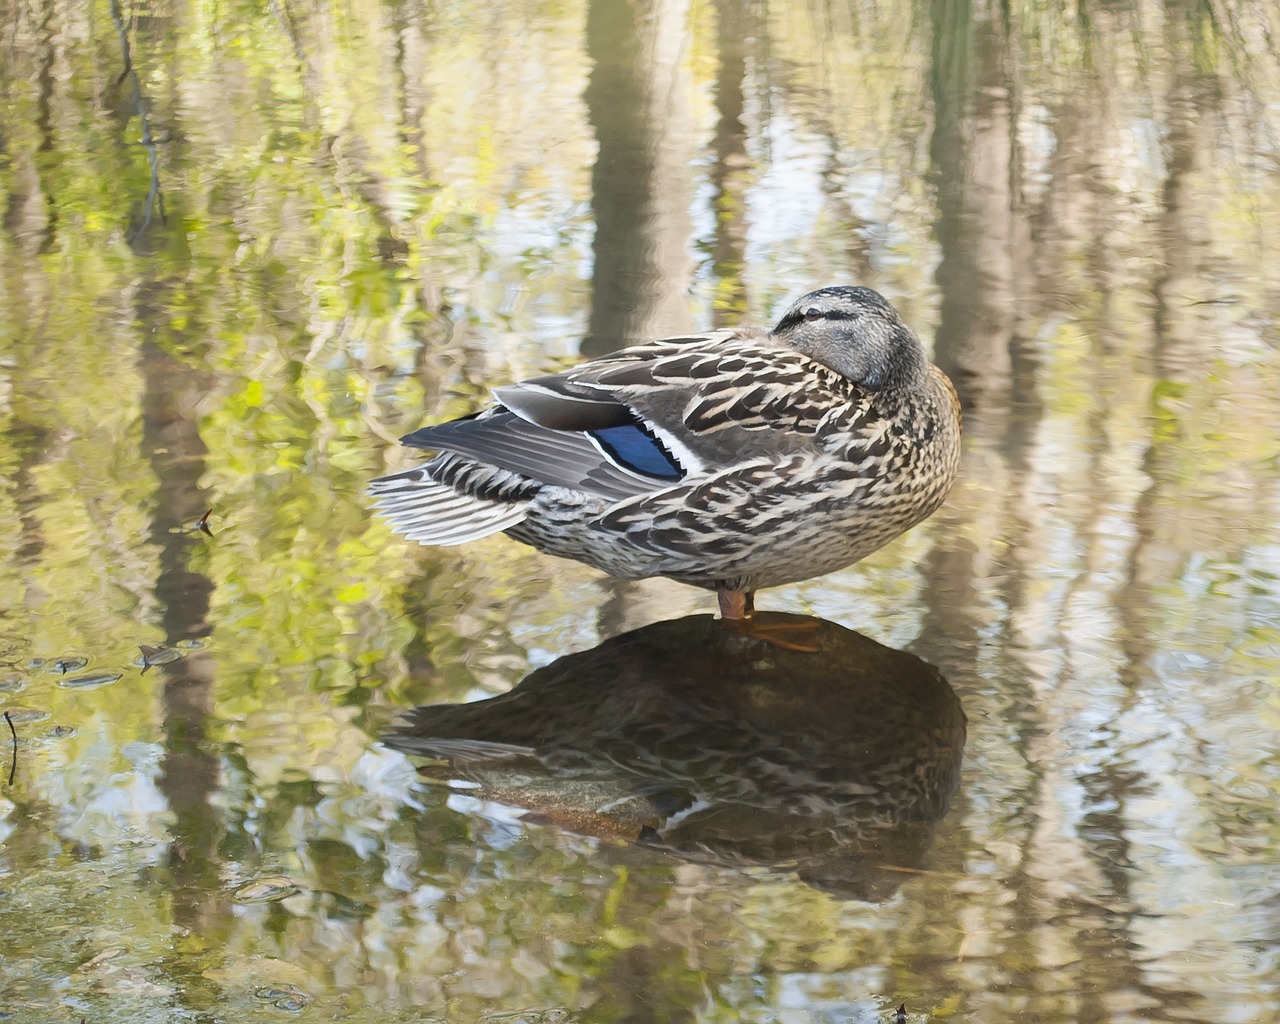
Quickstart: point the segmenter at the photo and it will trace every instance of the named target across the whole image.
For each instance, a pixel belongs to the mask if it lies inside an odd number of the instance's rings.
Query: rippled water
[[[78,4],[0,4],[0,461],[0,704],[17,734],[14,782],[0,770],[0,1016],[25,1021],[685,1021],[876,1022],[905,1002],[909,1020],[1271,1022],[1280,1011],[1280,270],[1280,24],[1273,6],[1237,0],[1090,4],[646,2]],[[367,514],[364,482],[413,459],[394,439],[425,422],[473,410],[491,387],[653,334],[770,317],[805,289],[853,280],[888,294],[958,382],[968,408],[963,476],[942,513],[856,568],[761,595],[761,606],[825,618],[817,656],[734,645],[709,627],[710,597],[663,581],[624,585],[497,538],[453,550],[413,548]]]

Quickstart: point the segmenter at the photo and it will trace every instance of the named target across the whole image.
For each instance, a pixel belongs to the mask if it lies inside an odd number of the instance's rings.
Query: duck
[[[551,555],[577,560],[622,580],[663,577],[716,592],[722,622],[739,632],[803,650],[805,645],[774,636],[755,612],[754,592],[820,576],[856,563],[932,515],[942,504],[959,472],[962,416],[955,388],[891,303],[868,287],[837,285],[812,290],[792,303],[772,328],[751,325],[662,339],[628,347],[556,373],[493,388],[493,404],[471,415],[416,430],[401,438],[401,444],[434,453],[427,461],[369,483],[374,508],[402,536],[426,545],[459,545],[499,532]]]

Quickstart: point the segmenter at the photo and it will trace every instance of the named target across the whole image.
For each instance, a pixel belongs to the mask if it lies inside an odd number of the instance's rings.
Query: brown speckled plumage
[[[500,530],[551,554],[583,561],[619,578],[667,577],[723,592],[748,592],[817,576],[856,562],[932,514],[944,500],[959,466],[960,416],[954,390],[944,374],[928,362],[918,340],[883,297],[868,289],[837,286],[798,299],[773,330],[747,329],[658,341],[620,351],[565,372],[496,390],[499,404],[471,419],[425,428],[406,437],[404,443],[441,452],[422,466],[372,483],[378,506],[400,531],[424,543],[457,543]]]

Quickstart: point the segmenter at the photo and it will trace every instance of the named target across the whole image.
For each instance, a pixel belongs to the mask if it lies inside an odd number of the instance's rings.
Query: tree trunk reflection
[[[938,210],[935,231],[942,253],[936,274],[942,297],[935,347],[936,362],[952,377],[966,407],[1007,389],[1012,371],[1011,348],[1015,325],[1015,264],[1023,230],[1016,217],[1021,204],[1017,172],[1015,124],[1016,98],[1013,51],[1001,6],[987,0],[936,0],[933,4],[933,69],[931,77],[936,121],[930,147]]]
[[[692,267],[686,248],[691,231],[684,144],[691,129],[688,71],[683,60],[684,30],[688,13],[688,0],[652,0],[635,4],[619,0],[591,0],[587,17],[587,50],[595,64],[585,96],[599,148],[591,179],[595,224],[592,302],[588,334],[582,345],[583,354],[598,355],[650,337],[680,333],[692,327],[687,297]]]

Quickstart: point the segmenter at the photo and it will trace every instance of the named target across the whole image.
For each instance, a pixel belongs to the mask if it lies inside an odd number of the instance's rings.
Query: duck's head
[[[910,384],[926,372],[928,363],[919,339],[882,295],[867,287],[831,286],[808,293],[791,305],[770,333],[773,338],[805,354],[859,385],[874,390]]]

